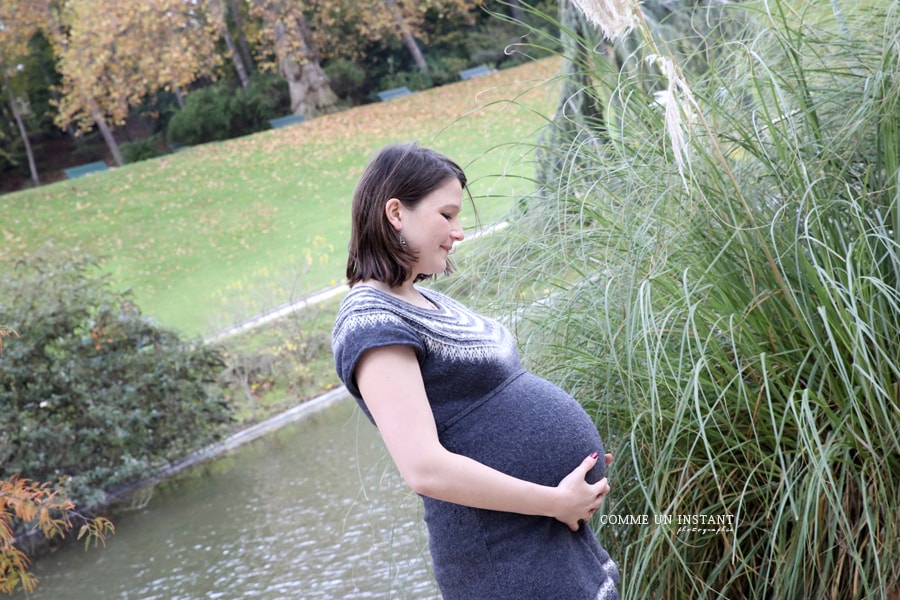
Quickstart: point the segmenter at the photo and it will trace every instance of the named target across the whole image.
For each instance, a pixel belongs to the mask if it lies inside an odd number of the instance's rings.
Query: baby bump
[[[438,423],[441,441],[448,450],[467,456],[512,476],[544,485],[556,485],[592,452],[604,453],[603,445],[594,423],[577,401],[564,391],[550,382],[525,371],[506,381],[470,410],[444,424]],[[591,483],[604,477],[605,466],[602,458],[586,477]]]

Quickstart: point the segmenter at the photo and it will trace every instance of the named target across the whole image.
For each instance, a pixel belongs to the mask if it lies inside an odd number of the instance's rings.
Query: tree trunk
[[[94,105],[91,109],[91,114],[101,133],[118,167],[119,166],[124,166],[125,163],[119,147],[105,119],[99,109]]]
[[[292,113],[309,119],[323,113],[331,112],[338,100],[329,84],[328,78],[320,64],[318,51],[304,17],[299,16],[296,21],[297,33],[304,42],[304,55],[301,63],[290,53],[285,24],[279,20],[274,22],[276,51],[280,71],[288,83]]]
[[[243,62],[248,72],[255,71],[255,67],[244,27],[243,20],[237,0],[229,0],[232,18],[234,21],[238,35]]]
[[[236,47],[227,25],[228,24],[223,24],[222,31],[222,35],[225,40],[231,54],[235,67],[237,73],[242,86],[245,89],[249,87],[249,78],[243,61]]]
[[[416,65],[422,73],[428,74],[428,67],[423,55],[406,23],[401,11],[397,5],[395,0],[385,0],[388,8],[397,23],[402,38],[410,52]]]
[[[221,18],[220,33],[225,41],[234,62],[236,71],[240,80],[242,87],[246,89],[249,87],[249,78],[245,66],[232,37],[228,25],[228,6],[221,0],[219,0],[219,6],[221,13]]]
[[[173,91],[175,95],[179,108],[183,109],[185,106],[185,94],[183,90],[177,83],[173,83]]]
[[[11,84],[5,70],[0,63],[0,70],[3,76],[3,83],[7,90],[11,107],[22,138],[24,143],[32,181],[35,186],[40,186],[40,181],[32,149],[21,113],[14,95]]]
[[[511,17],[515,20],[520,22],[524,21],[524,14],[521,8],[520,0],[509,0],[509,8]]]
[[[588,48],[601,48],[601,40],[597,39],[596,32],[586,21],[582,13],[573,5],[571,0],[561,0],[559,8],[564,33],[562,38],[564,57],[561,95],[556,111],[550,122],[541,132],[539,147],[536,157],[536,179],[550,189],[557,185],[556,181],[573,167],[568,163],[571,159],[566,150],[576,141],[585,145],[597,145],[605,142],[608,134],[603,106],[597,103],[596,98],[587,91],[594,85],[588,74],[591,57]],[[526,206],[523,200],[519,206]]]
[[[53,81],[52,80],[42,61],[39,61],[40,66],[44,81],[52,99],[58,102],[60,100],[60,96]],[[74,129],[71,124],[66,124],[65,131],[73,143],[77,143],[77,137]]]

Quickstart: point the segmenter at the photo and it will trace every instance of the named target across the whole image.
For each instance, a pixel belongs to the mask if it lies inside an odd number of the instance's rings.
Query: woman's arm
[[[545,486],[512,477],[467,457],[447,451],[439,442],[435,421],[426,394],[418,362],[413,348],[404,346],[388,346],[367,351],[358,362],[355,373],[357,384],[390,454],[405,482],[417,493],[437,499],[477,508],[553,517],[569,526],[574,532],[600,505],[610,486],[605,478],[592,485],[584,477],[598,459],[596,453],[588,457],[555,487]]]

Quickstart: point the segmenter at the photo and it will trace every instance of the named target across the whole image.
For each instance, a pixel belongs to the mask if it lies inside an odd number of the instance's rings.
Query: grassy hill
[[[350,203],[353,187],[367,160],[384,144],[412,139],[451,155],[467,169],[482,224],[501,218],[516,192],[528,190],[530,149],[556,100],[558,60],[549,59],[381,103],[363,106],[288,127],[224,142],[195,147],[174,154],[74,180],[0,196],[2,255],[0,270],[9,273],[16,261],[49,242],[60,248],[78,248],[102,258],[116,288],[133,290],[134,300],[144,313],[187,335],[204,335],[343,280]],[[467,226],[474,226],[472,210],[466,212]]]

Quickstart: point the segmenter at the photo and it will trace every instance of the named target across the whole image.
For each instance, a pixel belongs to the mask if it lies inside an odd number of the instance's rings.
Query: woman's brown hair
[[[401,243],[401,238],[390,224],[385,213],[386,203],[392,198],[398,198],[407,208],[414,209],[418,202],[449,179],[456,178],[466,191],[467,179],[462,169],[451,159],[433,150],[419,146],[415,142],[384,147],[367,166],[355,189],[351,213],[351,228],[346,275],[349,286],[367,279],[373,279],[395,287],[403,283],[410,275],[416,256]],[[453,272],[453,265],[448,261],[445,273]],[[428,277],[421,274],[417,280]]]

